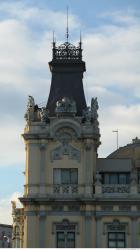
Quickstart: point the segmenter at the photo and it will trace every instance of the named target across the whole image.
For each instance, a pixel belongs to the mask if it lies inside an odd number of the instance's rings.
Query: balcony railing
[[[56,194],[78,194],[78,184],[73,184],[69,185],[65,184],[61,185],[63,184],[59,185],[58,183],[58,185],[54,185],[53,188],[53,193]]]
[[[102,187],[102,193],[130,193],[130,185],[126,184],[103,184]]]
[[[111,194],[109,193],[116,194],[127,194],[133,191],[131,190],[130,189],[130,185],[126,184],[103,184],[97,187],[96,185],[94,190],[93,186],[90,187],[82,184],[57,184],[41,184],[43,185],[35,184],[31,184],[29,185],[25,185],[25,189],[24,194],[26,196],[48,196],[46,197],[55,196],[53,197],[62,196],[60,197],[65,196],[63,197],[70,196],[76,196],[84,196],[89,192],[93,195],[94,195],[94,191],[95,189],[95,194]],[[140,185],[138,191],[139,193],[140,191]]]
[[[31,184],[29,185],[25,185],[24,188],[24,195],[27,196],[38,196],[43,195],[48,196],[65,195],[72,196],[76,195],[80,195],[84,194],[85,185],[73,184],[59,184],[55,185],[51,184],[45,185],[47,184],[41,185],[35,184]]]

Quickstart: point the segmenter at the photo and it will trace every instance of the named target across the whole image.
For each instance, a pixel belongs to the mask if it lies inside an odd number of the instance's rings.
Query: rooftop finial
[[[82,43],[82,34],[80,29],[80,43]]]
[[[53,43],[55,43],[54,31],[53,29]]]
[[[67,22],[66,35],[67,43],[68,41],[69,36],[69,32],[68,19],[69,9],[67,5]]]

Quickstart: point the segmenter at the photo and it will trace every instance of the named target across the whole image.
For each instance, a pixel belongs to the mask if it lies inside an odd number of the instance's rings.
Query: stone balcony
[[[130,193],[130,185],[126,184],[103,184],[102,187],[102,193],[122,193],[120,194],[125,193]]]
[[[31,197],[38,196],[45,196],[49,198],[50,197],[55,197],[53,198],[60,197],[80,197],[84,195],[85,191],[85,185],[71,184],[62,184],[52,185],[54,184],[46,185],[47,184],[41,185],[37,184],[33,184],[31,185],[24,185],[24,197],[29,196],[33,196]]]
[[[111,194],[111,197],[120,196],[120,195],[125,197],[126,196],[130,195],[130,196],[134,194],[139,195],[140,191],[140,185],[134,185],[136,186],[129,184],[105,184],[97,183],[99,184],[95,184],[95,186],[91,185],[91,186],[75,184],[59,184],[55,185],[51,184],[45,185],[47,184],[38,185],[40,184],[25,185],[24,196],[25,197],[36,197],[57,198],[80,198],[85,197],[93,198],[99,195],[99,197],[103,196],[107,196],[108,198]]]

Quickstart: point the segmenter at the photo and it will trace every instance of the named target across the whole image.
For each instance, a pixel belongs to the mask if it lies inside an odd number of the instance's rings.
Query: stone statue
[[[16,207],[16,202],[15,201],[11,201],[12,205],[12,211],[14,214]]]
[[[87,107],[83,112],[84,121],[88,123],[91,122],[91,112],[90,107]]]
[[[34,99],[32,96],[28,96],[28,100],[27,109],[28,111],[34,108],[35,104]]]
[[[75,101],[66,97],[63,97],[65,98],[61,98],[63,99],[56,102],[56,108],[55,112],[58,114],[62,114],[61,115],[65,113],[74,114],[78,111],[76,109],[76,105]]]
[[[49,120],[48,113],[48,109],[47,111],[46,107],[42,107],[40,113],[41,121],[46,122],[50,121]]]
[[[34,98],[32,96],[28,96],[27,110],[24,117],[25,117],[25,118],[27,122],[33,120],[34,109],[35,105]]]
[[[98,104],[97,97],[96,98],[92,98],[91,103],[91,115],[94,120],[97,120],[98,116],[98,115],[97,111],[99,107],[98,108]]]

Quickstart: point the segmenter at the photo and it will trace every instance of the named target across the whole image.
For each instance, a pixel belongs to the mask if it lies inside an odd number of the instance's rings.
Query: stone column
[[[100,176],[99,172],[97,172],[96,175],[95,190],[95,194],[98,195],[102,193],[102,189],[101,178],[101,174]]]
[[[40,176],[39,169],[40,165],[39,156],[39,147],[38,143],[34,143],[36,142],[30,140],[29,144],[28,142],[27,151],[26,174],[26,178],[27,190],[26,190],[29,195],[38,195],[39,191],[39,181],[40,183],[39,176]]]
[[[131,179],[130,186],[130,193],[133,194],[137,194],[138,191],[137,188],[138,190],[137,185],[138,187],[137,182],[137,175],[136,170],[133,170],[131,173],[130,181]]]
[[[85,214],[85,248],[92,248],[92,241],[93,233],[92,222],[92,218],[91,211],[86,211]]]
[[[27,211],[26,214],[26,220],[24,226],[25,226],[24,231],[24,246],[22,247],[27,248],[35,248],[39,247],[38,236],[38,217],[36,213],[36,211]]]
[[[40,149],[40,192],[41,196],[46,194],[46,185],[45,187],[46,181],[46,146],[45,144],[41,144]]]
[[[40,211],[39,216],[39,248],[45,248],[46,246],[46,212],[44,211]]]
[[[101,248],[101,237],[102,233],[101,222],[101,218],[100,217],[96,217],[96,248]]]
[[[132,241],[131,246],[133,248],[137,248],[138,246],[137,242],[137,238],[138,234],[137,235],[138,231],[137,233],[138,225],[137,226],[138,223],[137,222],[138,218],[136,217],[132,217],[131,220],[131,243]]]
[[[88,138],[85,142],[85,196],[88,197],[92,197],[93,191],[93,160],[94,154],[93,156],[94,149],[92,141],[89,139]]]

